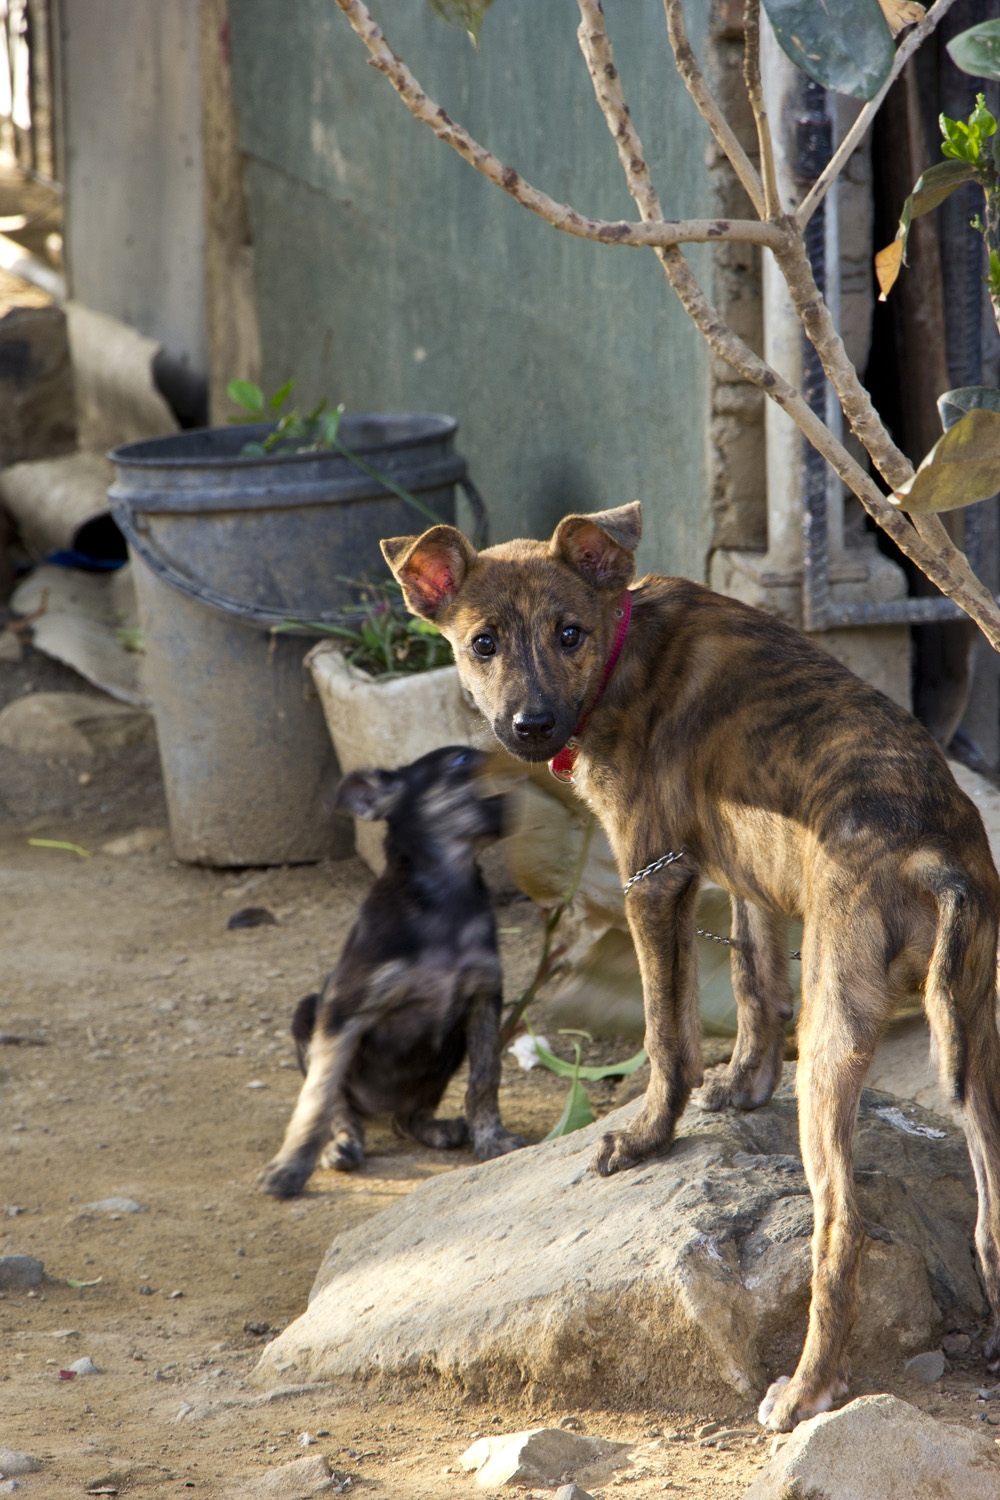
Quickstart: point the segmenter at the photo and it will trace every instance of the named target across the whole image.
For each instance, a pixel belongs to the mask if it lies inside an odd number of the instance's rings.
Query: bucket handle
[[[310,633],[304,630],[289,629],[288,623],[295,610],[278,610],[265,606],[253,605],[221,593],[202,581],[189,577],[164,559],[143,532],[146,526],[140,521],[135,520],[129,507],[111,497],[112,514],[127,543],[157,577],[186,596],[220,613],[235,616],[256,627],[269,629],[280,624],[290,633]],[[457,481],[464,491],[473,514],[476,546],[485,546],[488,536],[488,519],[485,505],[479,492],[469,479],[461,476]],[[359,611],[347,609],[326,612],[311,616],[318,624],[348,624],[357,619]]]
[[[472,541],[478,550],[488,545],[489,535],[489,522],[485,503],[477,488],[467,476],[460,476],[457,482],[463,490],[471,510],[474,524]]]

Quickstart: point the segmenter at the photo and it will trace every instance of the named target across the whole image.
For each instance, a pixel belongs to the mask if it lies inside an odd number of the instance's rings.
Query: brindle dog
[[[502,986],[494,918],[475,856],[477,840],[502,833],[502,797],[481,795],[476,780],[487,758],[474,749],[454,745],[434,751],[398,770],[357,771],[346,777],[338,792],[337,807],[367,819],[387,819],[385,868],[365,898],[336,967],[319,996],[309,996],[297,1006],[292,1028],[306,1076],[280,1151],[261,1176],[261,1190],[281,1198],[301,1193],[321,1154],[323,1165],[348,1172],[364,1160],[364,1118],[391,1112],[396,1130],[434,1148],[448,1149],[470,1142],[480,1161],[505,1153],[525,1144],[502,1126],[498,1108],[499,1038]],[[433,1112],[468,1052],[467,1118],[436,1119]]]
[[[594,1163],[607,1175],[666,1149],[691,1092],[702,1080],[694,938],[697,890],[703,876],[729,889],[733,908],[733,982],[740,1012],[732,1062],[701,1091],[704,1108],[755,1108],[769,1100],[781,1073],[784,1026],[791,1013],[784,928],[789,915],[804,919],[797,1088],[803,1161],[814,1203],[812,1302],[805,1346],[793,1379],[770,1390],[760,1418],[779,1431],[828,1407],[846,1388],[846,1345],[856,1308],[859,1257],[864,1233],[853,1190],[851,1143],[862,1079],[889,1017],[903,997],[920,992],[938,1046],[943,1083],[962,1104],[980,1204],[975,1240],[994,1323],[983,1348],[991,1369],[1000,1363],[1000,1044],[995,1011],[1000,885],[979,813],[957,785],[937,747],[913,718],[794,630],[761,612],[684,579],[647,576],[629,590],[641,525],[638,503],[597,514],[567,516],[547,543],[519,539],[477,553],[456,529],[446,526],[381,544],[412,611],[433,620],[453,645],[461,679],[507,749],[529,762],[552,758],[576,739],[573,780],[608,832],[623,880],[670,853],[677,857],[628,886],[625,906],[642,973],[651,1077],[643,1108],[629,1127],[604,1137]]]

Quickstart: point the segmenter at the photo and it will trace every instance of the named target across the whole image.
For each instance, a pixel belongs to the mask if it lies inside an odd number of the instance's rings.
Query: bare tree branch
[[[765,218],[765,197],[761,179],[715,101],[706,84],[688,39],[684,21],[681,0],[664,0],[669,38],[678,70],[692,99],[733,168],[747,193],[759,217]]]
[[[1000,610],[936,517],[922,517],[913,524],[883,496],[876,484],[820,419],[802,396],[733,332],[705,296],[679,248],[662,247],[656,252],[682,305],[714,352],[784,409],[905,555],[975,620],[996,649],[1000,649]],[[815,282],[801,236],[788,236],[777,256],[799,313],[855,429],[894,488],[912,474],[912,467],[890,440],[854,370]],[[578,36],[605,120],[617,146],[631,194],[643,212],[661,213],[639,138],[628,111],[606,29],[600,0],[578,0],[582,18]]]
[[[776,172],[773,146],[768,118],[763,99],[760,69],[760,0],[746,0],[744,15],[745,42],[744,51],[744,77],[757,131],[765,205],[763,217],[770,221],[781,214],[782,208]]]
[[[576,34],[593,83],[598,102],[615,142],[628,183],[629,190],[640,211],[643,221],[662,221],[662,210],[644,155],[642,146],[625,101],[606,28],[601,0],[577,0],[582,19]]]
[[[913,474],[913,466],[891,439],[853,365],[818,287],[801,237],[790,235],[783,248],[775,253],[797,313],[828,377],[836,392],[847,421],[891,489],[898,490]],[[976,576],[963,553],[954,544],[938,516],[911,517],[922,540],[934,549],[939,560],[955,578],[960,579],[966,596],[979,599],[979,610],[993,622],[993,629],[1000,634],[1000,612],[993,597]],[[889,531],[883,519],[874,512],[854,485],[850,484],[871,514]],[[943,589],[970,611],[967,603],[949,588]],[[928,576],[943,588],[938,576],[919,563]],[[883,507],[897,513],[883,498]],[[986,629],[980,614],[973,616]],[[985,631],[996,646],[992,631]]]
[[[483,175],[512,196],[522,206],[568,234],[599,243],[644,248],[674,245],[685,242],[705,243],[730,240],[776,247],[782,236],[770,226],[750,220],[722,219],[634,223],[590,219],[566,204],[560,204],[524,180],[515,169],[507,165],[481,145],[425,93],[404,62],[393,51],[362,0],[337,0],[338,5],[370,52],[370,63],[384,74],[413,115]]]
[[[887,93],[909,59],[936,27],[953,4],[955,0],[936,0],[923,19],[906,37],[897,49],[890,74],[879,92],[867,102],[837,150],[795,213],[794,220],[797,228],[802,231],[865,134]]]

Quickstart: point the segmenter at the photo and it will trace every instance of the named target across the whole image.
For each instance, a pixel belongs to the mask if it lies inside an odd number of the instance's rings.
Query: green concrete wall
[[[304,402],[324,395],[353,411],[425,409],[449,412],[460,420],[459,446],[490,509],[493,540],[548,533],[560,516],[642,498],[645,507],[642,568],[704,578],[711,526],[705,491],[708,353],[674,297],[652,252],[593,245],[557,232],[491,185],[410,116],[331,0],[230,0],[234,91],[247,170],[265,384],[273,388],[294,373]],[[464,35],[437,22],[422,0],[370,0],[373,14],[428,92],[481,141],[555,199],[602,218],[637,217],[575,39],[580,14],[572,0],[495,0],[476,53]],[[608,0],[606,7],[620,71],[666,211],[672,218],[712,213],[705,159],[706,133],[673,69],[660,0]],[[693,43],[701,54],[704,4],[690,5]],[[711,268],[706,251],[691,252],[703,285]]]

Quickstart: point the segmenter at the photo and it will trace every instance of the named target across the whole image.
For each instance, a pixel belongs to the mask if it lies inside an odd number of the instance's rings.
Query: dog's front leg
[[[466,1097],[466,1114],[473,1150],[478,1160],[484,1161],[512,1151],[524,1146],[524,1140],[506,1130],[500,1118],[498,1095],[500,1075],[500,1043],[499,1039],[502,992],[495,984],[480,989],[472,996],[467,1019],[467,1046],[469,1070]]]
[[[767,1103],[781,1078],[784,1043],[784,1027],[793,1014],[792,994],[788,977],[787,924],[784,918],[732,896],[732,984],[737,1003],[738,1035],[730,1063],[708,1078],[693,1102],[708,1111],[720,1110],[730,1105],[749,1110]]]
[[[675,1126],[693,1088],[702,1081],[695,928],[698,881],[696,875],[673,866],[655,874],[632,888],[626,898],[626,911],[638,958],[643,987],[646,1027],[645,1044],[650,1057],[651,1073],[643,1108],[628,1128],[604,1136],[593,1164],[596,1171],[605,1176],[636,1163],[671,1144]]]
[[[332,1122],[343,1104],[343,1088],[346,1074],[366,1025],[364,1018],[352,1017],[341,1030],[332,1035],[324,1028],[322,1014],[310,1041],[308,1070],[279,1152],[260,1175],[259,1184],[262,1191],[279,1198],[295,1196],[302,1191],[330,1137]]]

